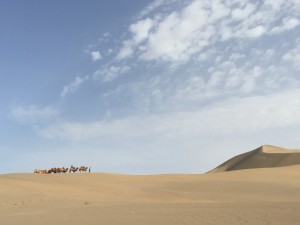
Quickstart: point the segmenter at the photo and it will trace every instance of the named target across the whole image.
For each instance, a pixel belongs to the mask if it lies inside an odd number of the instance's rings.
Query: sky
[[[92,166],[92,171],[129,174],[198,173],[207,172],[231,157],[267,144],[300,149],[300,0],[141,0],[119,1],[87,0],[44,0],[12,0],[0,2],[0,161],[0,173],[31,172],[36,169],[77,165]]]

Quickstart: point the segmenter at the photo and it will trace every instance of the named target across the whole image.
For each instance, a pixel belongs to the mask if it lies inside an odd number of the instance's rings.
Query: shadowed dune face
[[[266,168],[281,167],[295,165],[300,164],[300,150],[288,149],[278,147],[269,145],[264,145],[254,150],[237,156],[236,156],[228,160],[219,166],[209,172],[209,173],[214,172],[223,172],[237,170],[249,169],[262,168]]]

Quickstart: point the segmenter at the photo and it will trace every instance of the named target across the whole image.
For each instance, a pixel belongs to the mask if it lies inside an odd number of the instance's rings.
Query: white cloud
[[[178,3],[182,3],[189,2],[189,0],[154,0],[138,14],[138,18],[141,18],[147,16],[152,13],[155,13],[155,10],[165,8],[164,6],[166,6],[166,8],[170,10],[170,6],[174,6],[173,7],[178,5]],[[172,8],[173,10],[175,9],[173,8]]]
[[[282,33],[282,32],[296,28],[300,23],[299,19],[295,18],[284,18],[284,19],[281,25],[279,26],[277,26],[271,29],[270,33],[275,34]]]
[[[296,40],[296,47],[295,45],[293,49],[291,49],[285,53],[282,57],[283,62],[288,62],[292,64],[295,69],[299,71],[300,69],[300,38]]]
[[[147,15],[152,12],[156,9],[164,4],[165,0],[155,0],[153,1],[144,9],[140,12],[138,17],[140,18]]]
[[[91,58],[93,62],[98,61],[102,59],[102,56],[100,52],[98,51],[93,51],[90,53],[91,57]]]
[[[209,102],[213,102],[219,98],[228,98],[234,96],[252,96],[276,92],[292,88],[299,87],[300,82],[299,77],[290,69],[294,68],[286,64],[291,62],[286,60],[281,60],[282,52],[278,50],[276,43],[266,48],[253,48],[251,43],[249,46],[242,42],[242,47],[237,41],[226,45],[213,46],[203,53],[205,56],[175,70],[164,71],[159,73],[147,72],[147,69],[143,74],[143,81],[132,81],[121,84],[109,90],[103,95],[107,102],[112,102],[118,99],[122,96],[127,96],[123,99],[126,104],[125,109],[133,113],[140,112],[146,113],[153,112],[180,111],[184,109],[196,107]],[[253,42],[249,38],[248,42]]]
[[[15,107],[11,110],[10,117],[14,118],[17,122],[24,123],[39,123],[48,122],[56,117],[59,113],[58,109],[49,106],[45,107],[41,107],[32,105],[33,106],[25,106],[27,107],[21,106]]]
[[[162,5],[171,4],[167,1],[155,1],[150,8],[157,9],[155,14],[144,19],[136,22],[129,26],[129,38],[123,41],[123,45],[118,54],[118,59],[125,59],[129,57],[136,56],[140,59],[147,61],[155,61],[160,60],[177,63],[182,62],[186,62],[193,56],[200,53],[203,49],[216,44],[225,41],[237,39],[241,40],[246,38],[257,39],[269,34],[276,34],[296,28],[299,24],[299,13],[295,8],[299,7],[299,3],[295,1],[276,1],[276,5],[271,1],[266,1],[262,3],[258,1],[222,1],[220,0],[208,1],[192,0],[194,1],[187,1],[178,8],[162,13],[158,9],[163,8]],[[281,25],[277,26],[279,17],[282,21]],[[149,13],[143,13],[145,16]]]
[[[239,8],[234,8],[236,9],[232,10],[231,15],[232,13],[232,18],[236,20],[243,20],[249,18],[250,14],[251,14],[256,10],[256,6],[254,4],[248,3],[242,8],[243,7]]]
[[[181,78],[177,78],[179,84],[174,84],[174,82],[170,81],[174,86],[168,89],[173,89],[175,93],[171,94],[177,101],[177,105],[181,102],[194,101],[204,101],[212,98],[219,97],[238,96],[247,94],[248,95],[257,95],[257,93],[268,93],[281,90],[288,88],[299,86],[299,78],[293,73],[286,67],[286,63],[282,63],[280,59],[280,54],[276,53],[274,49],[268,49],[264,51],[257,51],[254,49],[245,55],[234,51],[236,49],[234,48],[228,52],[234,52],[231,55],[227,53],[223,55],[221,53],[224,49],[219,49],[211,56],[211,60],[215,59],[213,63],[208,59],[211,66],[207,69],[202,68],[200,64],[197,69],[194,68],[192,74],[185,70],[185,76]],[[163,99],[167,99],[165,95]]]
[[[133,36],[133,41],[134,39],[135,44],[139,44],[147,38],[149,34],[150,29],[154,26],[154,21],[148,18],[147,19],[138,21],[137,23],[130,25],[129,29],[131,32]]]
[[[299,52],[290,52],[286,54],[283,57],[284,60],[292,62],[293,65],[296,70],[300,71],[300,56]],[[294,55],[294,58],[291,58],[292,55]]]
[[[257,26],[253,28],[247,30],[246,32],[246,36],[252,38],[257,38],[265,34],[266,32],[266,30],[264,26],[260,25],[258,26]]]
[[[282,59],[286,61],[289,61],[294,62],[298,64],[299,62],[300,53],[299,53],[298,49],[293,49],[295,50],[291,50],[283,55]]]
[[[145,40],[148,36],[151,29],[154,25],[155,21],[152,20],[148,18],[144,20],[140,20],[135,23],[131,25],[130,24],[129,30],[133,36],[132,40],[125,40],[121,49],[120,49],[118,54],[116,58],[119,60],[132,56],[135,47]]]
[[[210,40],[216,33],[216,28],[210,25],[223,17],[229,14],[229,10],[223,3],[215,3],[208,5],[200,1],[195,1],[187,6],[179,12],[174,12],[165,17],[157,26],[155,31],[150,34],[144,50],[141,55],[142,59],[151,60],[162,59],[166,61],[184,61],[189,59],[191,55],[201,50],[201,49],[209,44]],[[209,7],[209,10],[205,10],[205,7]],[[210,9],[213,13],[209,13]]]
[[[116,66],[112,65],[112,66],[105,67],[101,69],[100,69],[94,73],[93,78],[98,80],[99,79],[103,81],[110,81],[118,77],[119,76],[124,74],[130,71],[131,68],[130,67],[125,65],[126,66]]]
[[[196,110],[178,112],[156,115],[136,117],[130,117],[108,121],[101,121],[90,123],[67,123],[55,124],[44,129],[40,130],[40,135],[47,138],[73,140],[77,141],[110,139],[122,141],[132,139],[149,138],[153,138],[154,141],[160,138],[168,137],[174,139],[181,137],[195,137],[200,138],[207,135],[219,136],[246,133],[257,132],[264,129],[281,128],[293,125],[293,126],[300,125],[300,119],[298,116],[300,109],[300,92],[298,89],[274,94],[243,98],[234,98],[216,103],[208,107],[200,108]]]
[[[129,31],[131,32],[132,38],[124,41],[123,46],[119,53],[119,58],[122,59],[132,55],[135,48],[140,54],[141,58],[148,60],[155,60],[161,58],[165,60],[172,60],[179,61],[187,59],[192,54],[208,44],[208,39],[210,39],[215,32],[215,28],[211,26],[206,26],[208,22],[209,24],[225,16],[229,13],[229,9],[221,2],[215,2],[209,5],[201,2],[202,1],[194,1],[178,12],[174,11],[161,19],[157,16],[155,20],[148,18],[137,22],[129,27]],[[203,8],[208,7],[215,13],[212,14]],[[138,49],[135,47],[143,41],[147,42],[141,44]],[[134,27],[136,28],[135,30],[131,29]]]
[[[116,57],[117,60],[121,60],[129,57],[132,56],[133,52],[134,52],[133,47],[134,49],[133,42],[132,40],[125,40],[123,43],[123,45]]]
[[[83,78],[82,78],[78,76],[76,76],[74,80],[69,84],[65,86],[64,86],[63,90],[60,95],[62,98],[66,96],[66,95],[75,91],[79,88],[82,83],[90,79],[89,78],[88,76],[87,76]]]

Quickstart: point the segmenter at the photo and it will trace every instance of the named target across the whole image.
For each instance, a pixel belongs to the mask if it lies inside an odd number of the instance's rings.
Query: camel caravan
[[[90,168],[84,166],[76,167],[72,165],[70,168],[61,167],[56,167],[49,169],[44,169],[46,170],[40,169],[36,169],[35,168],[34,173],[42,174],[46,174],[67,173],[78,173],[76,172],[82,173],[91,172],[91,167],[88,167]]]

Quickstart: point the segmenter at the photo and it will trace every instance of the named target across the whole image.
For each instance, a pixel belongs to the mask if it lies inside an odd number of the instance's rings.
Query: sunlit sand
[[[0,176],[0,224],[7,225],[16,225],[25,224],[36,225],[59,224],[70,225],[97,225],[101,224],[110,225],[150,225],[155,224],[168,225],[201,224],[222,225],[227,224],[234,225],[249,224],[253,225],[278,224],[299,224],[300,218],[300,155],[298,150],[289,150],[271,146],[264,146],[253,151],[238,156],[228,161],[206,174],[194,175],[184,174],[141,176],[95,173],[73,174],[9,174]]]

